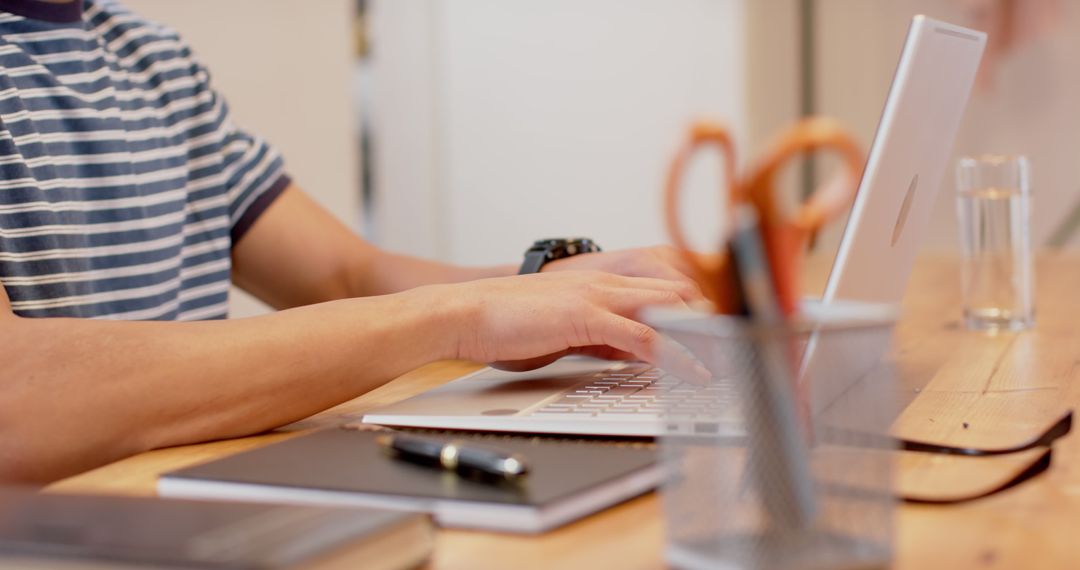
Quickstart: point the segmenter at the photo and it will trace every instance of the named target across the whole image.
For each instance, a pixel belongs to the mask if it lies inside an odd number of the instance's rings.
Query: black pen
[[[398,459],[419,465],[451,471],[471,479],[515,481],[528,473],[528,467],[524,458],[519,455],[486,447],[477,446],[460,441],[443,441],[399,434],[378,436],[377,440],[386,452]]]

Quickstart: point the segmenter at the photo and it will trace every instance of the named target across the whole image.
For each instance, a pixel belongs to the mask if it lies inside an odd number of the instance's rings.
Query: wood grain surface
[[[893,430],[898,435],[964,445],[1010,445],[1029,439],[1066,409],[1080,406],[1080,305],[1075,298],[1080,289],[1080,255],[1048,254],[1039,257],[1037,289],[1038,324],[1033,331],[994,335],[965,331],[960,324],[958,267],[954,258],[921,258],[905,301],[893,354],[900,367],[900,390],[906,406]],[[1073,434],[1059,442],[1050,471],[1017,488],[988,499],[959,506],[903,506],[899,507],[895,567],[904,569],[957,568],[1080,568],[1080,466],[1080,438]],[[642,569],[663,567],[663,518],[657,495],[648,495],[542,536],[530,537],[446,530],[439,533],[432,569],[539,568],[597,568]],[[149,452],[58,483],[50,491],[152,495],[158,474],[263,445],[318,427],[340,423],[373,407],[413,395],[476,368],[472,363],[439,363],[414,371],[367,395],[270,435]],[[912,456],[898,460],[900,486],[941,491],[966,489],[997,480],[1023,458],[965,460]],[[811,290],[822,279],[809,279]]]

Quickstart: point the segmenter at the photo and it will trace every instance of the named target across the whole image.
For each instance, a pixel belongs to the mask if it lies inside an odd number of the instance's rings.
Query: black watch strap
[[[547,263],[557,260],[582,254],[600,252],[601,248],[589,238],[571,238],[567,239],[549,239],[536,241],[526,253],[524,261],[518,274],[531,274],[540,272]]]
[[[539,273],[548,260],[548,251],[529,250],[524,256],[524,260],[519,271],[520,275]]]

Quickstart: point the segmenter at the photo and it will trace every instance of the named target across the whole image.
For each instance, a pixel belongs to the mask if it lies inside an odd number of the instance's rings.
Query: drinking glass
[[[1033,258],[1030,234],[1030,163],[1024,156],[988,155],[961,159],[957,169],[957,201],[962,250],[962,272],[963,316],[966,327],[973,330],[1021,330],[1033,327],[1035,314],[1033,298]]]

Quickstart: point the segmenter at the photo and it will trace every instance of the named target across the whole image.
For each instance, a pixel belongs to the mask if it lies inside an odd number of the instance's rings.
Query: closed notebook
[[[462,478],[452,473],[399,461],[387,456],[376,442],[376,432],[333,429],[305,435],[216,461],[166,474],[159,480],[158,489],[162,496],[287,501],[313,504],[373,506],[432,513],[439,525],[511,532],[542,532],[595,512],[655,488],[662,477],[653,448],[586,441],[566,442],[535,438],[494,438],[481,436],[455,436],[442,439],[474,440],[525,456],[531,472],[518,483],[491,484]]]
[[[288,569],[329,570],[360,568],[375,570],[403,570],[416,567],[428,558],[433,548],[434,531],[429,516],[368,509],[288,506],[229,502],[211,502],[122,497],[44,494],[20,490],[1,490],[0,495],[0,568],[88,569],[127,568],[230,570]]]

